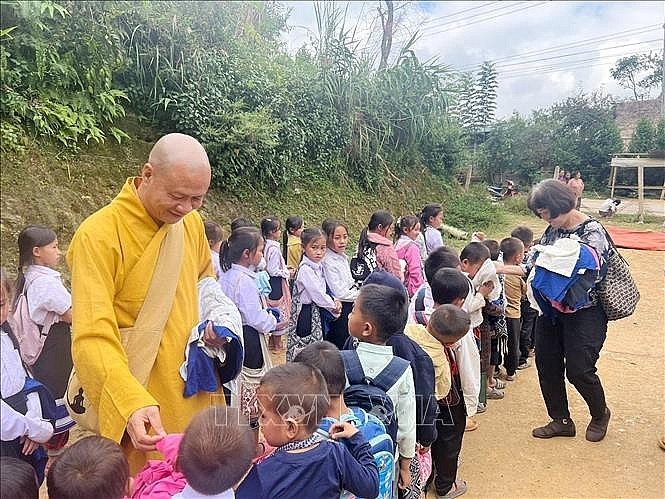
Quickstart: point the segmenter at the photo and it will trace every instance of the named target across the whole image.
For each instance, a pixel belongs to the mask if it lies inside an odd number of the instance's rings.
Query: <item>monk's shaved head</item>
[[[157,141],[151,150],[148,161],[143,167],[142,173],[136,184],[138,196],[148,213],[158,225],[165,223],[175,223],[192,211],[199,208],[209,187],[211,178],[211,170],[207,153],[201,144],[194,138],[185,134],[173,133],[164,136]]]
[[[210,166],[207,154],[202,145],[194,138],[188,135],[177,133],[172,133],[161,137],[155,144],[151,150],[148,161],[158,173],[169,170],[176,166],[185,166],[191,169],[197,169],[210,170]]]

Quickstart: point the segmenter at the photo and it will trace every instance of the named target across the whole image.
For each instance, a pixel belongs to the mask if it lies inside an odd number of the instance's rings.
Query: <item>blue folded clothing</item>
[[[190,343],[187,364],[187,379],[185,383],[184,397],[187,398],[201,391],[214,392],[218,390],[216,371],[222,384],[235,379],[241,371],[244,357],[244,351],[240,338],[228,328],[220,326],[213,325],[213,330],[219,338],[225,338],[229,341],[225,346],[225,359],[223,363],[208,355],[203,347],[198,347],[198,340],[203,336],[208,320],[198,325],[198,338]]]

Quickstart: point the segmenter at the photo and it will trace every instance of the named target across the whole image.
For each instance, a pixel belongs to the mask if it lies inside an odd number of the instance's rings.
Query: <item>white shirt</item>
[[[430,226],[426,226],[424,230],[424,239],[428,256],[433,251],[438,248],[444,246],[442,234],[439,230],[434,228]]]
[[[233,489],[229,489],[219,494],[212,495],[208,495],[202,494],[196,491],[188,484],[181,492],[176,494],[171,497],[174,499],[235,499],[235,494]]]
[[[616,206],[611,198],[608,198],[603,202],[599,208],[599,211],[604,212],[611,212],[616,211]]]
[[[24,415],[16,411],[3,400],[1,401],[0,418],[0,440],[5,441],[10,441],[22,436],[26,436],[39,443],[43,443],[49,440],[53,433],[53,427],[48,421],[41,419],[41,410],[37,393],[29,396],[26,404],[28,408],[28,412]],[[1,367],[0,390],[2,398],[7,398],[21,391],[25,383],[27,375],[21,361],[19,353],[15,348],[8,334],[3,330],[0,334],[0,343]]]
[[[271,277],[278,276],[287,279],[291,276],[281,252],[279,242],[272,240],[265,240],[264,257],[266,261],[265,269]]]
[[[391,398],[397,417],[398,428],[397,433],[397,446],[400,456],[411,459],[415,454],[416,436],[416,397],[412,371],[409,367],[395,384],[386,393]],[[386,367],[394,355],[391,346],[377,345],[360,342],[356,350],[366,376],[375,377]],[[350,386],[347,378],[346,387]]]
[[[222,274],[220,263],[220,256],[218,252],[213,250],[211,250],[211,257],[213,269],[218,280],[221,276],[221,272]]]
[[[300,300],[303,305],[314,303],[319,307],[329,310],[332,313],[335,307],[334,299],[326,293],[326,282],[324,277],[322,265],[313,262],[307,256],[303,255],[301,263],[299,267],[295,284],[300,292]]]
[[[336,252],[328,248],[322,263],[325,280],[333,295],[341,301],[352,302],[358,297],[359,290],[351,274],[348,258],[345,254]]]
[[[263,302],[259,294],[256,281],[256,273],[249,269],[237,264],[232,264],[230,269],[223,273],[218,281],[224,293],[237,307],[242,318],[242,324],[249,326],[261,333],[269,333],[275,329],[277,322],[275,317],[264,309]]]
[[[25,274],[26,283],[30,283],[27,288],[27,298],[30,317],[37,325],[44,325],[48,313],[53,312],[58,315],[62,315],[70,309],[72,305],[71,295],[64,285],[60,277],[60,273],[48,267],[39,265],[31,265],[27,267]]]

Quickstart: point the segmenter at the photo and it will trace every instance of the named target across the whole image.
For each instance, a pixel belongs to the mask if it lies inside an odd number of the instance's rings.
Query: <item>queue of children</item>
[[[314,489],[318,497],[421,497],[432,487],[437,497],[452,498],[466,493],[467,483],[456,476],[464,433],[479,427],[474,415],[487,410],[487,400],[502,400],[507,381],[514,381],[517,370],[530,366],[533,321],[521,323],[525,300],[525,285],[517,270],[534,238],[529,228],[521,227],[501,241],[472,241],[460,253],[444,244],[440,231],[444,211],[439,204],[427,204],[419,215],[394,216],[384,209],[374,213],[360,235],[354,258],[348,259],[349,229],[343,221],[328,218],[318,227],[305,228],[302,216],[287,217],[284,232],[278,217],[265,217],[256,226],[246,219],[233,220],[228,238],[216,222],[204,223],[220,287],[241,313],[244,351],[243,369],[234,383],[225,385],[230,407],[213,407],[195,417],[183,436],[174,436],[171,456],[156,474],[150,469],[138,477],[139,490],[128,476],[127,462],[116,444],[100,437],[88,437],[66,448],[50,469],[47,480],[50,497],[306,497]],[[18,357],[22,344],[13,334],[6,315],[13,291],[4,272],[2,277],[3,369],[3,456],[12,456],[17,471],[28,461],[33,482],[42,483],[45,465],[26,458],[54,436],[53,427],[28,408],[10,406],[11,396],[22,391],[31,373],[46,385],[51,377],[41,378]],[[53,268],[58,263],[57,239],[31,241],[31,258],[22,261],[26,272],[35,265],[52,280],[49,303],[32,300],[55,318],[32,317],[39,325],[66,323],[70,314],[64,288]],[[286,336],[286,364],[273,368],[270,350],[281,350],[281,337]],[[147,482],[159,478],[161,486],[145,488]],[[17,293],[26,293],[23,279]],[[166,490],[165,495],[155,496],[154,490]],[[28,491],[17,479],[15,486]]]

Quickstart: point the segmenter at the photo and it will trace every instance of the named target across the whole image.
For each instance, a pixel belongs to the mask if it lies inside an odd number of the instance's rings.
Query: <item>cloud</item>
[[[497,117],[506,117],[515,110],[523,114],[547,107],[581,90],[586,92],[601,89],[619,98],[629,98],[630,92],[620,87],[611,77],[609,71],[619,57],[638,52],[662,50],[663,24],[665,9],[663,2],[530,2],[397,2],[399,25],[393,44],[393,57],[414,31],[419,30],[421,35],[414,48],[417,55],[423,60],[434,58],[441,63],[467,70],[485,60],[497,60],[499,79]],[[370,2],[337,2],[338,7],[347,8],[347,28],[358,26],[358,36],[367,37],[373,33],[367,48],[377,54],[380,41],[380,26],[377,22],[378,1]],[[286,2],[293,10],[288,23],[294,27],[284,38],[290,51],[296,51],[316,30],[313,2]],[[540,51],[593,38],[606,38],[588,44],[544,53]],[[626,33],[607,40],[610,35],[645,26],[655,27],[653,31],[641,33]],[[620,45],[645,41],[658,38],[661,42],[613,48]],[[574,52],[587,52],[576,56],[551,58]],[[497,18],[479,22],[493,16]]]

